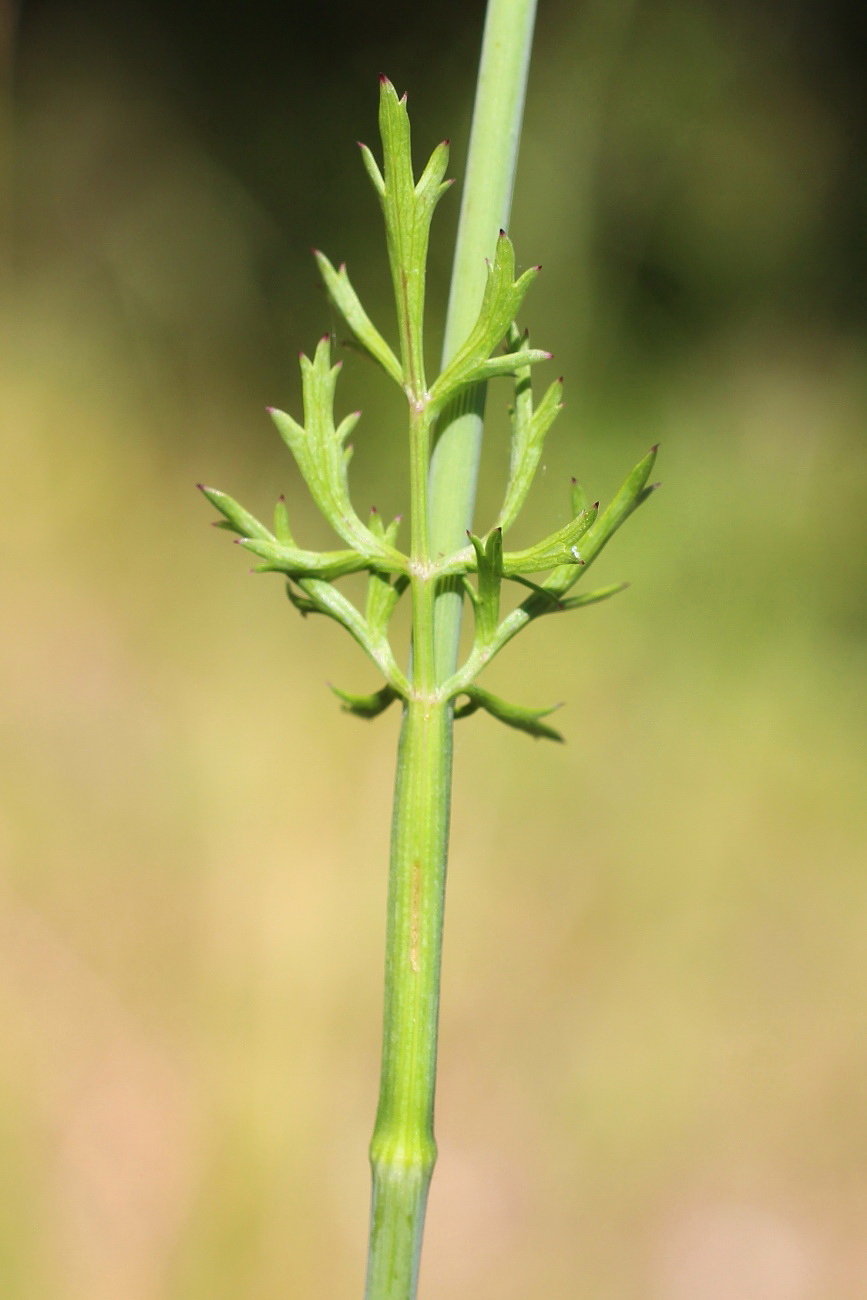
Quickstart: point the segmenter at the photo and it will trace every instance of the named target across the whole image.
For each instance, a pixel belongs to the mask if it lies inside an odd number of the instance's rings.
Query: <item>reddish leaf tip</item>
[[[388,83],[388,77],[383,73],[379,74],[379,79],[380,85],[384,85]]]
[[[578,480],[575,476],[571,476],[571,484],[573,487],[577,485]]]
[[[654,453],[658,452],[659,447],[661,443],[656,443],[651,447],[650,451]]]
[[[285,503],[285,494],[281,493],[279,497],[278,498],[278,502],[281,503]]]
[[[373,504],[370,508],[370,513],[373,515],[378,515],[378,508],[374,505]]]
[[[600,504],[598,500],[594,503],[593,504],[592,509],[596,510],[598,511]]]
[[[205,486],[202,482],[197,482],[195,486],[201,491],[205,491]]]

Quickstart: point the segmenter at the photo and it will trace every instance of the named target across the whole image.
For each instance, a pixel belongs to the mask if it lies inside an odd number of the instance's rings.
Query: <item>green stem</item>
[[[448,308],[443,353],[444,367],[469,333],[479,311],[486,278],[485,259],[492,258],[499,229],[508,227],[517,160],[537,0],[489,0]],[[432,556],[449,555],[466,544],[466,530],[472,527],[485,404],[485,386],[469,390],[441,424],[431,463],[429,508]],[[438,674],[441,682],[455,671],[463,601],[460,592],[445,589],[437,599],[436,632]]]
[[[442,934],[452,769],[453,706],[437,698],[436,686],[455,671],[462,596],[438,590],[430,561],[462,547],[472,517],[484,405],[484,391],[472,394],[462,412],[441,432],[432,459],[429,455],[430,428],[426,410],[414,410],[411,431],[413,660],[412,687],[404,713],[398,756],[392,831],[386,947],[384,1027],[380,1097],[371,1149],[373,1184],[366,1300],[415,1300],[427,1195],[436,1155],[433,1125]],[[445,357],[450,357],[468,333],[480,306],[485,280],[485,258],[492,254],[498,232],[508,221],[535,11],[535,0],[489,0],[446,330]]]
[[[373,1189],[367,1300],[407,1300],[415,1296],[427,1194],[436,1156],[433,1123],[442,930],[451,774],[451,734],[449,706],[411,699],[406,707],[399,748],[393,823],[388,909],[385,1013],[380,1098],[371,1150]]]

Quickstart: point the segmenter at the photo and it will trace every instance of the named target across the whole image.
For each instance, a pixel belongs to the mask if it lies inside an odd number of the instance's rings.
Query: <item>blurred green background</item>
[[[618,537],[595,574],[634,583],[617,601],[536,625],[493,667],[484,682],[530,706],[562,699],[567,746],[544,746],[477,716],[459,729],[443,997],[439,1141],[421,1288],[423,1300],[854,1300],[867,1292],[865,634],[867,331],[864,39],[840,6],[766,0],[554,0],[542,2],[512,230],[521,263],[544,263],[524,318],[567,379],[566,402],[515,544],[565,519],[571,473],[604,500],[653,441],[664,488]],[[0,1294],[13,1300],[308,1300],[361,1296],[368,1199],[366,1153],[377,1089],[387,837],[398,715],[367,725],[341,715],[325,681],[362,691],[378,684],[364,658],[335,627],[294,615],[276,578],[251,578],[192,486],[203,478],[263,512],[283,490],[303,541],[328,543],[263,407],[299,408],[296,353],[337,323],[316,281],[309,245],[345,260],[377,320],[389,320],[380,219],[353,141],[376,143],[377,73],[409,90],[419,156],[450,134],[454,176],[462,173],[483,5],[226,5],[148,0],[125,4],[3,3],[2,404],[3,461],[0,760]],[[407,468],[399,404],[363,359],[347,354],[339,409],[364,408],[352,478],[359,509],[405,505]],[[495,509],[506,468],[505,385],[493,388],[479,524]],[[459,194],[440,212],[431,258],[431,355],[436,355]]]

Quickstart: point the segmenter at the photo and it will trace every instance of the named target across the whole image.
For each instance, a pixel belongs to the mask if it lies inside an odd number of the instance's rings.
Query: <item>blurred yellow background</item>
[[[617,601],[536,624],[492,668],[484,683],[528,706],[562,701],[566,747],[536,744],[480,715],[459,726],[446,936],[436,1170],[423,1265],[422,1300],[854,1300],[867,1294],[864,592],[867,493],[863,100],[857,42],[834,6],[586,0],[542,5],[512,231],[522,264],[543,263],[525,318],[566,378],[566,402],[515,544],[565,520],[571,473],[605,500],[653,441],[664,490],[625,527],[593,574],[634,583]],[[451,134],[454,176],[462,171],[483,6],[287,11],[146,3],[127,9],[41,2],[5,20],[2,358],[0,960],[0,1294],[9,1300],[297,1300],[361,1296],[368,1196],[366,1154],[377,1090],[388,825],[398,713],[366,725],[341,714],[325,682],[365,691],[378,685],[362,654],[332,624],[297,618],[275,577],[251,577],[193,487],[204,479],[264,513],[283,490],[303,541],[329,543],[263,407],[299,408],[296,353],[337,323],[317,284],[309,244],[347,262],[377,321],[389,320],[380,221],[353,140],[375,144],[376,74],[385,70],[410,97],[419,155]],[[352,474],[357,504],[394,512],[406,503],[401,407],[365,361],[348,353],[337,405],[364,408]],[[493,388],[479,524],[495,510],[507,460],[504,385]],[[445,200],[431,257],[431,356],[436,354],[458,193]]]

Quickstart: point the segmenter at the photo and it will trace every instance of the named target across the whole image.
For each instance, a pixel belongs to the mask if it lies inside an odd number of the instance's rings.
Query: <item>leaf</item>
[[[647,486],[647,481],[655,463],[658,447],[656,444],[631,472],[613,500],[588,531],[581,544],[580,553],[586,567],[580,572],[565,567],[557,569],[545,584],[545,588],[562,596],[569,590],[597,557],[614,534],[625,521],[660,485]]]
[[[580,551],[578,544],[590,528],[596,517],[596,510],[592,507],[532,547],[519,552],[507,552],[504,557],[504,571],[506,576],[552,569],[562,565],[580,566],[584,564],[583,545]]]
[[[243,538],[254,538],[273,543],[275,539],[271,532],[232,498],[219,490],[198,483],[199,489],[214,507],[223,515],[229,530],[237,533]]]
[[[389,259],[399,323],[403,384],[418,399],[425,391],[423,336],[426,263],[431,219],[436,205],[449,186],[443,179],[448,160],[448,141],[442,142],[434,151],[417,184],[413,176],[410,126],[405,96],[398,98],[395,87],[383,76],[380,82],[379,126],[383,149],[383,169],[381,174],[368,150],[363,153],[365,164],[379,195],[385,221]]]
[[[645,501],[656,487],[646,488],[647,481],[653,468],[657,456],[658,444],[653,446],[628,477],[614,499],[599,518],[586,541],[587,562],[596,557],[614,534],[636,508]]]
[[[589,503],[586,493],[580,483],[573,477],[571,481],[571,506],[573,517],[577,517],[581,512],[587,509]]]
[[[294,547],[295,542],[291,532],[285,498],[281,496],[276,503],[274,513],[274,530],[277,540],[283,545]]]
[[[387,630],[392,613],[399,599],[409,584],[409,575],[399,575],[393,583],[388,577],[372,571],[368,583],[365,616],[373,640],[385,642],[387,638]]]
[[[569,597],[559,601],[559,609],[570,610],[604,601],[630,587],[630,582],[622,582],[573,597]]]
[[[320,340],[312,360],[303,354],[300,358],[304,415],[304,426],[284,412],[271,408],[270,413],[283,439],[292,452],[316,505],[343,541],[370,560],[376,560],[393,568],[404,569],[406,560],[385,538],[377,538],[360,520],[350,501],[347,472],[351,448],[343,446],[360,418],[360,411],[351,412],[335,428],[333,412],[335,388],[341,364],[331,365],[331,338],[326,334]]]
[[[313,251],[331,299],[343,316],[358,341],[399,386],[403,387],[403,375],[400,363],[389,345],[373,324],[351,284],[344,263],[337,270],[321,251]]]
[[[296,592],[290,581],[286,583],[286,593],[289,600],[296,609],[301,613],[302,617],[306,617],[309,613],[321,613],[323,612],[319,605],[302,592]]]
[[[273,539],[269,542],[246,538],[240,538],[237,543],[266,562],[256,568],[260,572],[281,572],[291,577],[316,577],[329,579],[368,569],[369,559],[354,550],[323,552],[313,552],[283,545]]]
[[[464,386],[498,375],[514,373],[517,364],[514,353],[492,360],[492,354],[507,333],[531,284],[541,268],[531,267],[515,280],[515,259],[513,246],[505,232],[501,231],[496,245],[493,263],[489,264],[486,284],[478,317],[467,338],[432,386],[430,396],[432,408],[439,409]],[[549,353],[526,350],[521,354],[523,365],[550,358]]]
[[[534,710],[510,704],[493,694],[477,686],[469,686],[458,693],[468,697],[468,702],[456,708],[454,715],[456,719],[468,716],[480,708],[507,725],[523,731],[537,738],[546,738],[562,743],[564,737],[553,728],[543,723],[541,719],[551,714],[560,706]]]
[[[542,454],[545,436],[562,407],[562,379],[555,380],[548,388],[538,407],[533,407],[530,364],[524,364],[515,370],[515,405],[512,412],[512,432],[509,481],[504,502],[497,523],[505,531],[513,524],[526,500]],[[527,334],[522,338],[513,324],[509,338],[513,356],[516,360],[526,355]]]
[[[503,556],[502,529],[496,528],[483,540],[469,532],[468,536],[477,558],[478,585],[477,598],[474,603],[477,645],[485,645],[491,640],[499,621],[500,593],[503,575]]]
[[[386,710],[399,696],[392,686],[386,684],[380,690],[369,695],[354,694],[343,691],[329,683],[330,688],[341,701],[345,711],[366,719],[372,719]]]

